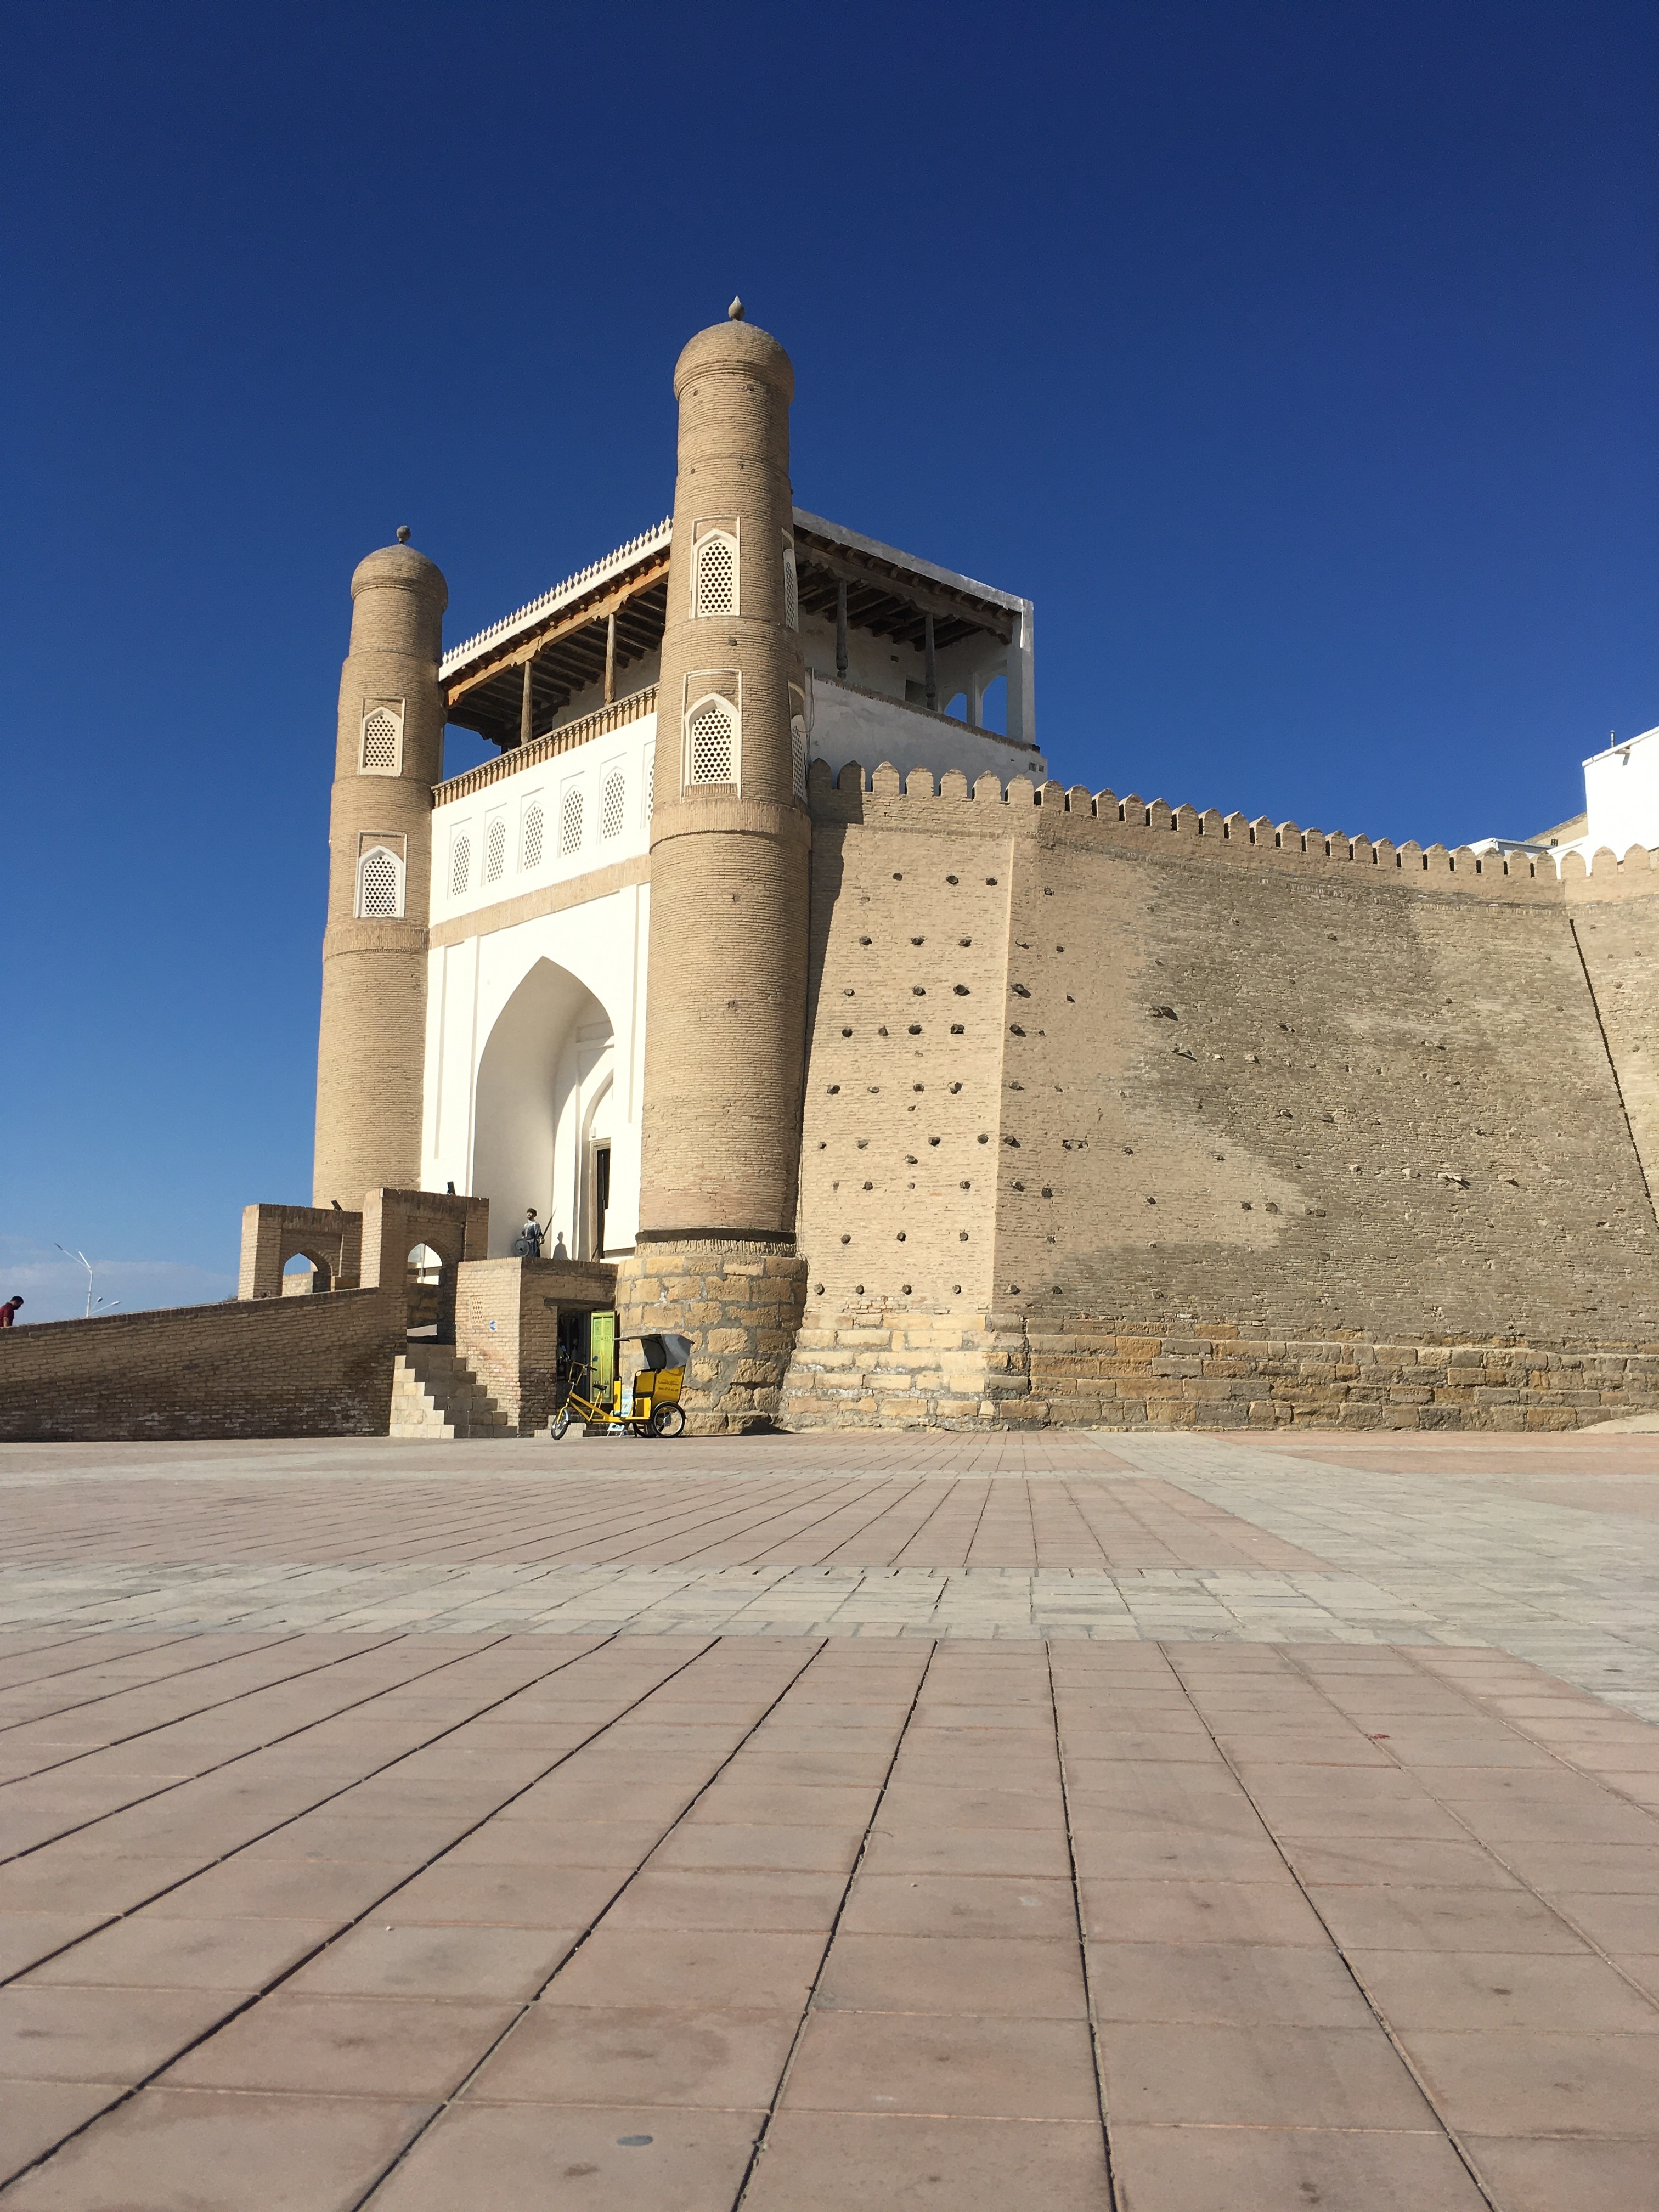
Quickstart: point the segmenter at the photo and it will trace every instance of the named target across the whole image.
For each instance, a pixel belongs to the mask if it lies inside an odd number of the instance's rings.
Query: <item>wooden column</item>
[[[604,696],[604,704],[611,704],[615,696],[615,665],[617,635],[617,617],[614,611],[607,617]]]
[[[519,743],[522,746],[530,744],[533,732],[532,660],[527,659],[523,665],[521,690]]]
[[[929,711],[936,711],[938,703],[935,649],[934,617],[931,612],[924,614],[924,668],[925,702]]]
[[[848,586],[845,580],[837,581],[836,594],[836,663],[837,678],[845,681],[848,665]]]

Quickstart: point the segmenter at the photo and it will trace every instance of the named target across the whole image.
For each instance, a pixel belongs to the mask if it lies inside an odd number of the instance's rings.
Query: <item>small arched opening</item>
[[[406,1334],[453,1341],[455,1270],[453,1264],[447,1265],[440,1253],[430,1245],[422,1242],[412,1247],[408,1255],[405,1271]]]

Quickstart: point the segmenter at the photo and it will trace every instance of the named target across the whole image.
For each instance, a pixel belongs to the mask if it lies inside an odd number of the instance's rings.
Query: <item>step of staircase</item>
[[[465,1360],[453,1346],[410,1341],[395,1361],[388,1435],[405,1440],[452,1441],[459,1438],[506,1437],[514,1432],[507,1415],[495,1403]]]

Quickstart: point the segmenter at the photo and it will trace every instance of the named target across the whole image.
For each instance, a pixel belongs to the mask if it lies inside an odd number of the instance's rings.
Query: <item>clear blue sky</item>
[[[672,495],[672,359],[737,290],[795,357],[794,477],[801,504],[1036,599],[1039,734],[1062,780],[1403,841],[1528,833],[1577,809],[1583,753],[1659,721],[1656,453],[1659,9],[1616,0],[899,7],[283,5],[25,3],[11,11],[4,100],[6,921],[0,1267],[37,1319],[81,1307],[52,1244],[82,1247],[126,1305],[179,1303],[230,1291],[242,1203],[307,1197],[335,698],[352,565],[405,520],[450,579],[452,637],[474,629],[663,514]]]

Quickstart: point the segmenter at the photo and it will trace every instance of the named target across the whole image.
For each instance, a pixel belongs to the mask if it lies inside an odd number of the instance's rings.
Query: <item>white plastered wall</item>
[[[630,1248],[637,1229],[648,885],[640,884],[435,950],[430,954],[424,1097],[422,1187],[490,1198],[490,1254],[507,1254],[529,1204],[556,1234],[573,1256],[592,1256],[591,1147],[597,1134],[612,1146],[607,1251]]]

